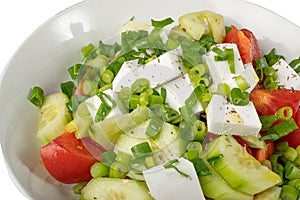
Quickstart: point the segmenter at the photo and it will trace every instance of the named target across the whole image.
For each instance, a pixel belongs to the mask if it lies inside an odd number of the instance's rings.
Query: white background
[[[1,1],[0,12],[0,73],[18,47],[37,27],[54,15],[68,7],[82,1],[80,0],[9,0],[5,1]],[[300,26],[300,14],[298,14],[298,0],[248,0],[248,1],[264,7],[282,16]],[[8,197],[12,200],[25,200],[26,198],[19,192],[10,179],[5,165],[1,149],[0,150],[0,191],[1,197]],[[277,30],[282,31],[279,26]],[[250,13],[254,15],[256,13]]]

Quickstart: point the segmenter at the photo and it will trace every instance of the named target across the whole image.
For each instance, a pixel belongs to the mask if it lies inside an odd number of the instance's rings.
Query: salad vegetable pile
[[[223,16],[207,10],[182,15],[176,23],[171,17],[161,20],[151,20],[150,24],[136,22],[133,17],[124,26],[115,43],[111,44],[99,41],[98,45],[89,44],[82,48],[82,60],[67,69],[71,79],[60,84],[60,92],[47,95],[41,87],[36,86],[31,89],[28,98],[32,103],[40,108],[39,123],[36,135],[41,144],[40,153],[42,163],[50,175],[58,181],[67,184],[74,184],[73,191],[81,200],[104,199],[213,199],[248,200],[273,199],[296,200],[300,195],[300,58],[289,63],[272,48],[268,53],[260,51],[259,42],[250,30],[230,24],[224,24]]]

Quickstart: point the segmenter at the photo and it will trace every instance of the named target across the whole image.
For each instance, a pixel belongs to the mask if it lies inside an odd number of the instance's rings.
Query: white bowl
[[[256,5],[239,0],[220,0],[216,1],[206,0],[153,0],[149,1],[133,0],[88,0],[65,10],[49,20],[38,28],[22,45],[14,55],[6,67],[1,77],[0,88],[0,105],[2,109],[0,115],[0,136],[3,153],[13,180],[21,191],[30,199],[41,199],[45,200],[62,199],[76,199],[70,191],[70,186],[59,183],[49,176],[40,163],[39,152],[39,144],[35,136],[35,132],[37,127],[38,109],[27,100],[28,91],[32,86],[40,85],[48,94],[59,90],[59,83],[68,80],[67,68],[75,63],[80,61],[81,57],[80,51],[82,47],[91,42],[95,44],[100,40],[107,40],[117,35],[121,26],[133,16],[136,20],[150,23],[150,19],[163,19],[170,16],[176,20],[184,13],[207,9],[224,15],[226,25],[234,24],[239,28],[248,28],[254,32],[264,53],[269,52],[274,46],[279,54],[284,54],[288,61],[299,56],[300,48],[300,28],[277,15]]]

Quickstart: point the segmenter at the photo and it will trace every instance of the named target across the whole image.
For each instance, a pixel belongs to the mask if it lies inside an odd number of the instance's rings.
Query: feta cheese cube
[[[192,94],[194,90],[194,87],[193,87],[188,75],[186,74],[183,76],[181,76],[163,85],[163,87],[167,90],[167,94],[166,103],[167,104],[172,108],[176,110],[179,110],[179,108],[186,105],[185,102]],[[200,102],[197,102],[192,108],[195,113],[198,113],[204,110],[204,109]]]
[[[194,167],[192,163],[184,158],[177,159],[179,162],[174,164],[178,169],[188,175],[190,177],[185,177],[177,172],[176,170],[172,168],[166,169],[163,165],[159,165],[149,169],[143,172],[146,182],[152,196],[157,200],[167,200],[165,199],[180,200],[184,199],[193,200],[205,200],[199,180]]]
[[[300,78],[299,74],[296,73],[292,67],[290,67],[288,63],[282,59],[281,59],[275,63],[272,67],[276,70],[277,78],[277,80],[276,81],[278,85],[287,89],[291,89],[292,88],[296,90],[300,90]]]
[[[252,64],[243,65],[239,52],[237,48],[236,44],[230,44],[224,43],[226,44],[219,44],[211,47],[217,47],[223,50],[223,49],[227,49],[232,48],[234,53],[234,55],[235,73],[231,73],[229,67],[228,61],[215,61],[215,57],[216,53],[212,51],[211,51],[204,55],[204,59],[208,66],[209,67],[210,75],[212,78],[212,84],[210,87],[210,91],[215,92],[217,88],[218,84],[224,83],[228,84],[231,89],[234,88],[238,88],[238,86],[235,79],[237,76],[242,76],[243,79],[248,83],[249,87],[246,91],[251,92],[259,81],[258,77],[252,65]]]
[[[213,95],[212,99],[207,108],[207,122],[208,132],[221,135],[222,134],[234,135],[247,136],[257,136],[262,126],[257,113],[254,106],[252,102],[245,106],[236,106],[228,102],[228,101],[225,97],[218,95]]]
[[[164,54],[148,63],[144,65],[137,65],[137,61],[133,61],[125,62],[118,73],[113,82],[113,91],[118,92],[124,87],[129,87],[133,84],[136,79],[141,78],[145,78],[149,80],[151,84],[151,87],[156,87],[176,78],[182,75],[184,69],[179,52],[181,50],[175,49]]]

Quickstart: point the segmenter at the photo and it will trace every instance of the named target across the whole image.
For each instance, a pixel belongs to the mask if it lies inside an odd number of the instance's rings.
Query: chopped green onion
[[[29,93],[28,97],[27,97],[30,102],[39,107],[42,107],[44,100],[44,92],[42,88],[40,87],[36,86],[32,88]]]
[[[149,90],[150,85],[150,81],[148,79],[144,78],[140,78],[136,80],[131,86],[132,95],[133,94],[138,94],[143,92],[147,90],[148,88]]]
[[[113,81],[114,77],[114,75],[112,71],[108,69],[107,69],[102,73],[101,77],[102,81],[107,84],[107,83],[111,83]]]
[[[279,124],[278,124],[271,128],[274,129],[280,137],[284,136],[297,129],[298,129],[298,125],[296,123],[293,118],[290,118],[284,121]]]
[[[297,151],[293,148],[292,147],[288,147],[283,153],[283,157],[287,160],[292,161],[290,162],[295,162],[293,161],[297,158],[298,154]]]
[[[216,52],[216,55],[214,57],[215,61],[224,61],[228,60],[229,56],[228,54],[219,48],[217,47],[213,47],[212,50],[215,54]]]
[[[72,81],[68,81],[60,84],[61,91],[65,94],[70,98],[71,98],[74,92],[74,87],[75,89],[74,82]]]
[[[168,18],[158,21],[151,19],[151,25],[154,27],[162,28],[168,25],[173,23],[174,21],[173,19],[169,17],[170,18]]]
[[[284,141],[277,143],[275,147],[277,152],[278,150],[279,152],[282,151],[282,152],[287,150],[289,147],[289,145],[287,141]]]
[[[86,95],[91,95],[91,96],[97,93],[98,85],[99,84],[93,81],[85,80],[82,85],[82,92]]]
[[[196,116],[190,107],[186,106],[182,106],[184,107],[180,107],[179,110],[182,116],[182,119],[186,122],[192,124],[194,124],[196,122],[197,118]]]
[[[234,105],[243,106],[248,105],[249,101],[249,93],[245,91],[243,91],[239,88],[233,88],[231,91],[231,98],[232,102]]]
[[[167,90],[163,87],[161,87],[160,94],[160,95],[163,99],[163,102],[164,104],[167,96]]]
[[[111,166],[112,163],[115,162],[116,156],[117,156],[115,152],[111,150],[109,151],[105,151],[107,152],[102,153],[100,157],[101,157],[102,163],[108,166]]]
[[[235,71],[234,55],[233,49],[225,49],[224,51],[228,56],[228,61],[230,72],[233,74],[235,74],[236,69]]]
[[[127,165],[129,164],[130,160],[132,160],[132,156],[130,154],[120,151],[119,150],[115,159],[116,161],[124,164]]]
[[[179,114],[176,110],[171,108],[167,106],[163,106],[165,107],[166,114],[164,118],[165,121],[171,123],[175,123],[179,118],[180,120],[180,116]]]
[[[152,95],[151,94],[150,99],[149,105],[150,107],[154,105],[159,105],[163,104],[164,100],[164,98],[162,96],[158,95]]]
[[[191,80],[192,81],[196,80],[200,77],[204,75],[206,72],[207,74],[207,70],[204,64],[199,64],[191,68],[188,72],[189,77]]]
[[[84,47],[83,47],[81,51],[83,56],[86,57],[87,57],[90,52],[95,49],[95,46],[94,45],[90,43],[91,44],[89,44]]]
[[[75,80],[77,76],[79,73],[80,69],[82,65],[83,64],[76,64],[68,68],[68,72],[70,76],[72,79],[73,80]]]
[[[97,111],[95,118],[95,122],[103,121],[107,115],[111,112],[112,108],[112,107],[107,105],[107,104],[102,103],[102,105],[101,103]]]
[[[237,75],[234,79],[237,84],[238,87],[243,91],[248,89],[249,87],[250,89],[250,86],[246,80],[245,80],[243,76],[239,75],[238,77]]]
[[[194,140],[198,141],[203,142],[206,135],[206,129],[207,131],[205,123],[199,120],[196,120],[193,125],[194,135],[195,133]]]
[[[289,64],[295,71],[295,72],[299,74],[300,72],[300,56],[299,58],[292,60]]]
[[[130,99],[129,100],[129,109],[133,109],[137,108],[137,107],[140,103],[140,99],[139,95],[131,95]]]
[[[198,156],[202,151],[202,144],[200,142],[196,141],[193,141],[189,143],[186,148],[188,152],[190,151],[194,151],[198,152]]]
[[[271,115],[272,116],[259,116],[259,118],[262,124],[262,129],[260,130],[264,131],[268,130],[274,123],[280,119],[283,119],[279,116],[275,116]]]
[[[169,161],[168,163],[164,164],[164,168],[166,169],[170,169],[170,168],[174,169],[181,175],[185,177],[189,177],[189,175],[179,170],[174,164],[178,162],[180,162],[176,159]]]
[[[198,177],[203,176],[210,175],[211,173],[208,168],[205,164],[203,160],[202,159],[198,157],[199,158],[195,158],[191,160],[190,160],[193,164],[195,168],[196,172],[198,176]]]
[[[144,142],[139,144],[138,144],[132,147],[131,146],[131,151],[133,154],[135,158],[137,158],[144,157],[148,155],[152,155],[152,151],[148,142]]]
[[[288,185],[290,185],[294,187],[298,190],[300,191],[300,179],[293,179],[295,180],[290,180],[288,183]]]
[[[284,106],[277,110],[276,115],[282,118],[283,119],[288,119],[292,117],[293,115],[293,110],[292,108],[288,106]]]
[[[78,183],[73,186],[72,188],[72,192],[75,194],[80,195],[82,190],[87,184],[89,182],[81,182],[83,183]]]
[[[264,75],[268,77],[270,77],[274,75],[275,74],[276,76],[276,72],[274,68],[269,66],[264,68],[263,69]]]
[[[276,81],[275,81],[273,77],[266,77],[263,83],[265,89],[270,90],[278,89],[278,85]]]
[[[297,200],[299,195],[299,191],[295,188],[293,186],[287,185],[283,185],[282,188],[280,195],[280,199],[285,200]]]
[[[143,106],[147,106],[149,103],[149,96],[147,92],[142,92],[139,97],[139,105]]]
[[[230,89],[229,85],[225,83],[220,83],[222,84],[218,84],[217,88],[217,92],[218,94],[223,96],[228,97],[230,96]]]
[[[109,173],[109,167],[106,165],[100,162],[97,162],[93,164],[90,169],[90,173],[93,178],[102,177],[107,176]]]
[[[281,55],[276,54],[276,49],[274,48],[272,49],[271,50],[267,55],[264,56],[264,57],[269,66],[271,66],[275,64],[279,59],[283,59],[285,58]]]
[[[122,163],[118,162],[113,162],[111,166],[110,165],[109,176],[111,178],[125,178],[126,174],[127,176],[128,170],[128,169],[126,165]]]
[[[155,140],[158,136],[164,124],[164,120],[163,122],[160,118],[157,117],[153,117],[155,118],[151,118],[148,126],[146,131],[146,135],[147,135],[151,138]]]

